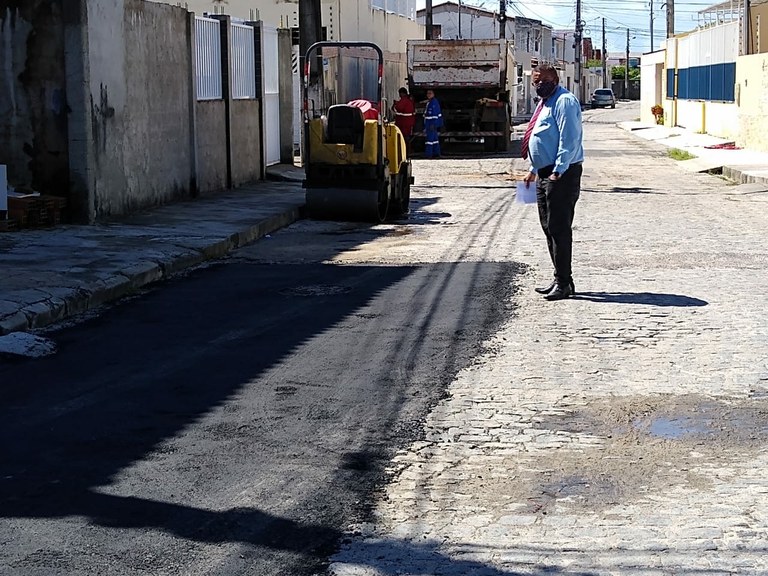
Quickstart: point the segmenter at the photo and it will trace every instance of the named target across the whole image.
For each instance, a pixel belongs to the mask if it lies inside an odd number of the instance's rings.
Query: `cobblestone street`
[[[515,261],[527,265],[503,328],[486,345],[486,352],[459,375],[425,423],[424,438],[397,456],[391,467],[391,479],[375,508],[371,523],[352,527],[330,570],[335,576],[562,574],[768,574],[768,305],[766,298],[768,195],[743,193],[719,176],[685,173],[662,149],[615,126],[638,113],[627,105],[615,111],[586,112],[586,161],[574,232],[574,274],[578,296],[551,304],[532,291],[550,280],[551,270],[535,206],[510,203],[509,159],[420,161],[415,165],[417,206],[427,206],[444,233],[420,240],[418,230],[400,238],[395,234],[334,258],[343,263],[389,261]]]

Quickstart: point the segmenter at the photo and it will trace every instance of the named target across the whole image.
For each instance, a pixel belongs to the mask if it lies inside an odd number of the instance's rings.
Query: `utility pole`
[[[674,0],[666,0],[667,12],[667,32],[666,37],[670,38],[674,36],[674,22],[675,18],[674,7]]]
[[[606,19],[602,17],[602,64],[603,86],[605,88],[609,87],[608,83],[607,72],[607,43],[605,27],[606,23]]]
[[[651,52],[655,51],[654,30],[654,7],[653,0],[650,0],[650,30]]]
[[[461,0],[458,0],[458,39],[462,39],[462,33],[461,16],[461,12],[462,4]]]
[[[299,33],[300,55],[300,70],[304,71],[306,52],[309,47],[322,39],[321,0],[299,0]],[[320,95],[319,83],[322,73],[322,50],[316,50],[316,60],[311,63],[309,83],[311,92],[314,87],[316,97]]]
[[[426,19],[425,23],[426,31],[426,40],[433,40],[433,13],[432,0],[426,0]]]
[[[304,60],[308,47],[321,40],[322,33],[321,10],[321,0],[299,0],[299,29],[300,57]]]
[[[577,87],[577,94],[579,101],[583,104],[584,100],[582,60],[582,34],[584,22],[582,22],[581,15],[582,4],[581,0],[577,0],[576,7],[576,24],[575,28],[574,41],[576,72],[576,76],[575,80]]]
[[[500,0],[499,14],[498,19],[500,25],[499,36],[500,39],[506,39],[506,23],[507,19],[506,14],[506,0]]]
[[[629,63],[630,55],[630,31],[631,30],[627,29],[626,59],[625,69],[624,90],[624,99],[628,99],[629,89],[629,75],[630,61]]]
[[[751,26],[751,17],[750,10],[751,12],[750,0],[745,0],[744,13],[741,21],[741,25],[743,30],[744,42],[744,48],[742,54],[747,55],[751,54],[751,38],[750,34]]]

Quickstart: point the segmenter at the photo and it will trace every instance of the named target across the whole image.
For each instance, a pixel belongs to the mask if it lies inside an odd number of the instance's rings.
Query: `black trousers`
[[[549,252],[554,268],[555,279],[559,285],[566,286],[573,281],[572,274],[572,226],[575,210],[575,206],[579,198],[582,172],[582,164],[578,163],[570,166],[568,170],[556,181],[549,180],[555,166],[549,166],[538,171],[537,200],[540,222],[546,238]]]

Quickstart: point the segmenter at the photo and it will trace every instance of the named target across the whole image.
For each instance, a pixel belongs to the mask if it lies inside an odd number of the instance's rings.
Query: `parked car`
[[[612,89],[603,88],[605,89],[597,89],[593,94],[591,100],[591,106],[593,109],[599,107],[608,107],[615,108],[616,104],[615,96]]]

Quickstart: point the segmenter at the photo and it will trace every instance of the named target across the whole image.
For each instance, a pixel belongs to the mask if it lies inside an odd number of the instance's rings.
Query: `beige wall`
[[[679,100],[678,104],[676,125],[695,132],[705,133],[722,138],[735,139],[739,132],[739,107],[734,103],[728,103],[686,100]]]
[[[750,8],[750,18],[751,22],[750,33],[750,54],[768,53],[768,3],[758,4],[754,3]]]
[[[768,152],[768,53],[740,57],[737,62],[736,80],[737,84],[736,92],[739,111],[739,120],[737,124],[739,128],[737,144],[743,147]]]

